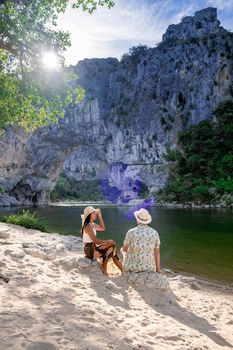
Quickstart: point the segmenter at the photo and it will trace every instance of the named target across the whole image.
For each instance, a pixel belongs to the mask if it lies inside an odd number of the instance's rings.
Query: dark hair
[[[90,213],[86,218],[82,227],[81,232],[83,236],[83,234],[84,228],[90,223],[90,219],[91,215]]]

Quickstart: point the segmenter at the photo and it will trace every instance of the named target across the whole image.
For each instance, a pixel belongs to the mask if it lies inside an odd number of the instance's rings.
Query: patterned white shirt
[[[124,262],[124,272],[140,272],[145,271],[150,272],[155,271],[154,248],[158,248],[160,245],[160,241],[159,234],[155,230],[150,227],[146,225],[139,225],[134,228],[129,230],[126,235],[123,245],[129,247],[125,257]]]

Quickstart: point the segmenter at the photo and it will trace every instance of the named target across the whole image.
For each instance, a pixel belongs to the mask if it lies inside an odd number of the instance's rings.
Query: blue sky
[[[74,10],[68,9],[64,15],[60,16],[59,21],[59,28],[70,32],[72,45],[67,51],[65,55],[67,64],[75,65],[80,60],[87,58],[94,58],[117,57],[119,60],[123,54],[131,47],[140,44],[147,45],[153,47],[162,40],[162,35],[166,30],[169,24],[173,24],[179,23],[182,17],[188,15],[194,15],[195,11],[211,6],[218,8],[218,17],[223,27],[229,30],[233,30],[233,0],[195,0],[191,1],[187,0],[115,0],[115,5],[113,9],[99,8],[94,14],[90,15],[79,10]]]

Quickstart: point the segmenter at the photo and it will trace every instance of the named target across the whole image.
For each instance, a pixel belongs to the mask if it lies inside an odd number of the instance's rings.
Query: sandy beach
[[[58,350],[137,349],[167,349],[180,350],[185,349],[196,350],[209,349],[213,350],[233,348],[233,286],[219,286],[190,277],[167,274],[169,286],[166,290],[151,288],[141,285],[129,285],[122,275],[110,265],[109,269],[110,277],[103,275],[98,266],[86,267],[80,263],[83,258],[81,238],[53,234],[49,234],[12,225],[0,223],[0,272],[10,278],[9,284],[0,279],[0,350],[11,350]]]

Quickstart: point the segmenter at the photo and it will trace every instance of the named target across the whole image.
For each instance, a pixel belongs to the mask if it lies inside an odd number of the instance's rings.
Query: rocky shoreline
[[[148,199],[136,199],[132,200],[127,203],[114,203],[107,201],[84,201],[68,200],[64,200],[60,201],[43,203],[39,204],[38,202],[36,206],[47,206],[45,205],[54,206],[86,206],[90,205],[99,206],[124,206],[133,207],[142,205],[142,207],[145,206],[168,208],[181,209],[233,209],[233,196],[229,196],[231,197],[226,200],[222,200],[218,203],[214,204],[210,204],[202,203],[198,204],[191,202],[187,203],[183,203],[160,201],[156,202],[156,201]],[[14,197],[8,198],[10,196],[4,196],[6,197],[0,195],[0,207],[21,207],[19,206],[25,207],[32,206],[31,202],[26,205],[21,203],[16,200],[10,200]]]
[[[138,199],[136,200],[131,200],[130,202],[122,204],[118,203],[113,203],[106,201],[79,201],[69,200],[54,202],[50,202],[49,205],[52,206],[86,206],[90,205],[97,206],[124,206],[133,207],[142,205],[142,207],[145,206],[146,200],[147,199]],[[233,209],[233,204],[231,204],[227,205],[226,203],[212,204],[207,204],[183,203],[171,202],[167,202],[163,201],[165,202],[150,202],[149,206],[154,207],[170,208],[179,209]]]

